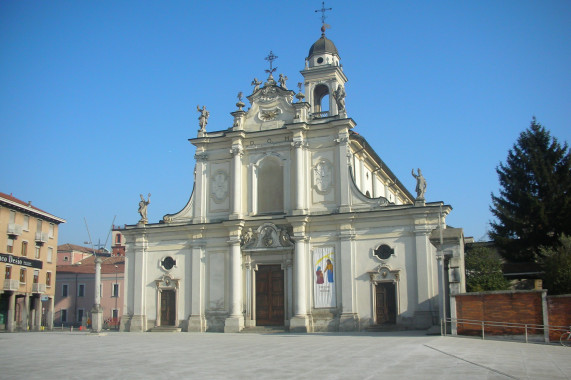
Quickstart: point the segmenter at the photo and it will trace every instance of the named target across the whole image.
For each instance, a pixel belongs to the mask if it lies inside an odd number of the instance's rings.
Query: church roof
[[[325,37],[325,34],[322,34],[321,38],[318,39],[311,47],[309,51],[308,58],[315,54],[321,54],[326,53],[333,54],[339,56],[337,49],[332,41]]]

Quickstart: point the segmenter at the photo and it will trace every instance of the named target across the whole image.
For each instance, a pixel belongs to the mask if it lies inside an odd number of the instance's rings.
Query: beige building
[[[168,330],[237,332],[260,326],[278,326],[293,332],[334,331],[357,331],[398,326],[402,328],[428,329],[448,315],[448,295],[465,291],[462,229],[446,228],[446,217],[453,208],[441,201],[426,201],[426,182],[419,169],[407,176],[409,185],[416,183],[416,196],[412,195],[362,136],[353,130],[357,126],[345,105],[345,85],[348,80],[335,45],[322,33],[305,58],[298,93],[288,89],[287,76],[274,71],[272,51],[266,58],[270,64],[265,82],[254,78],[252,92],[242,102],[242,93],[228,123],[222,126],[207,124],[209,114],[204,106],[200,110],[198,134],[189,140],[195,147],[194,186],[188,203],[180,211],[165,215],[160,222],[149,222],[147,218],[148,199],[139,201],[140,221],[121,230],[126,245],[125,304],[121,325],[124,331]]]
[[[53,328],[53,312],[57,255],[58,225],[67,222],[34,206],[29,202],[25,202],[7,194],[0,193],[0,272],[4,277],[3,286],[0,290],[0,328],[11,332],[18,330],[40,330],[43,325],[49,329]]]

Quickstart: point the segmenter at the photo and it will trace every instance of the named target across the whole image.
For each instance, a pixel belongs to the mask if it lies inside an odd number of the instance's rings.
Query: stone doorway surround
[[[269,222],[261,224],[255,231],[250,228],[246,228],[247,237],[242,239],[242,252],[246,278],[245,301],[245,327],[256,327],[256,281],[258,272],[262,266],[279,265],[283,272],[284,326],[288,328],[290,320],[293,315],[293,257],[294,247],[289,236],[289,225],[277,226]]]
[[[179,326],[178,314],[179,302],[179,298],[178,293],[180,280],[172,278],[169,274],[165,274],[155,281],[157,291],[156,296],[156,314],[155,327],[159,327],[164,326],[161,320],[162,312],[162,291],[170,291],[174,292],[174,326]]]
[[[398,323],[398,316],[400,311],[399,298],[400,300],[399,293],[399,270],[392,270],[387,264],[382,264],[369,272],[371,287],[371,314],[374,320],[374,324],[383,324],[385,321],[377,321],[377,286],[384,284],[393,284],[394,288],[394,323]]]

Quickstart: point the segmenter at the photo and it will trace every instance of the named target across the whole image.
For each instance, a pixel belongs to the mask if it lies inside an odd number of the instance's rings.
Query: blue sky
[[[289,87],[295,89],[310,46],[320,37],[320,1],[120,1],[34,1],[0,0],[0,125],[2,139],[0,189],[68,221],[60,227],[59,243],[83,244],[88,239],[84,219],[88,222],[92,239],[104,242],[114,217],[116,225],[137,223],[139,194],[151,193],[149,222],[158,222],[165,214],[179,211],[186,204],[192,190],[194,149],[187,140],[196,136],[198,126],[196,104],[206,105],[211,113],[208,131],[230,128],[238,91],[251,94],[253,77],[263,78],[270,49],[279,57],[274,65],[289,78]],[[348,81],[346,88],[347,114],[357,122],[355,131],[363,135],[411,193],[416,183],[410,169],[420,167],[428,182],[427,201],[443,201],[454,207],[447,223],[464,228],[466,236],[484,238],[490,219],[490,192],[499,192],[495,169],[534,116],[561,141],[571,141],[571,1],[342,1],[327,1],[328,37],[337,45]]]

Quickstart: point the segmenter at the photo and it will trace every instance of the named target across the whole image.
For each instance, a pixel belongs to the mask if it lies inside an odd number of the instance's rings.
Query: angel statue
[[[259,82],[257,78],[254,78],[254,79],[251,84],[255,86],[253,92],[255,93],[259,88],[259,87],[262,83],[260,80]]]
[[[206,132],[205,128],[208,122],[209,115],[210,115],[209,111],[207,111],[205,106],[203,106],[201,110],[200,108],[201,107],[197,105],[197,110],[200,114],[199,119],[198,117],[200,129],[201,132]]]
[[[141,193],[140,195],[141,200],[139,203],[139,207],[138,211],[141,216],[140,224],[141,223],[145,223],[145,225],[148,221],[147,216],[147,208],[150,203],[150,198],[151,194],[149,192],[148,197],[149,198],[145,201],[144,197]]]
[[[286,82],[288,79],[288,77],[283,75],[284,74],[279,74],[279,78],[278,80],[281,87],[285,90],[287,90],[286,83]]]

